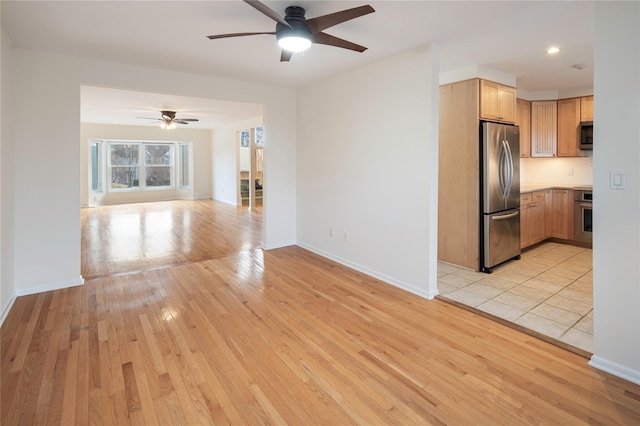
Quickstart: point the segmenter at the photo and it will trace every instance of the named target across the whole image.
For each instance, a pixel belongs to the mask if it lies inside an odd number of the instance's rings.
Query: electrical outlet
[[[574,176],[574,168],[570,168],[568,174],[568,176]]]
[[[349,234],[348,232],[344,232],[343,237],[343,241],[348,242],[349,240]]]
[[[334,231],[333,227],[329,227],[329,236],[332,237],[334,236]]]

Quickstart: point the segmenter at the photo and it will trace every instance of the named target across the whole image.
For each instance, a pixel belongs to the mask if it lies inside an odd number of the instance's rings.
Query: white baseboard
[[[78,280],[72,280],[54,283],[52,283],[37,287],[33,287],[16,291],[16,296],[22,296],[40,293],[50,291],[79,286],[84,284],[84,279],[81,275]]]
[[[589,363],[590,366],[603,371],[624,379],[630,382],[640,385],[640,372],[606,359],[593,355]]]
[[[4,308],[0,316],[0,325],[1,327],[3,323],[11,309],[17,297],[16,295],[13,295],[9,301],[9,302]]]
[[[285,241],[283,242],[278,242],[274,244],[265,245],[263,244],[262,248],[265,250],[271,250],[285,247],[297,245],[295,241]]]
[[[438,291],[430,292],[427,291],[391,277],[369,268],[339,257],[332,254],[308,245],[301,243],[297,243],[297,245],[316,254],[334,261],[350,268],[356,270],[372,277],[426,299],[431,300],[438,295]]]

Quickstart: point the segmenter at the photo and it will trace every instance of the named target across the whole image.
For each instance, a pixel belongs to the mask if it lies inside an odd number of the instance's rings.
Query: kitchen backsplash
[[[592,185],[593,181],[593,156],[587,157],[561,158],[520,158],[520,181],[523,183],[544,183],[574,185]]]

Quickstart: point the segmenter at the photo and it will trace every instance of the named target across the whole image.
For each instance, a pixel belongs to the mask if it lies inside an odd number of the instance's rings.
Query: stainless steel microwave
[[[580,150],[593,150],[593,121],[580,122]]]

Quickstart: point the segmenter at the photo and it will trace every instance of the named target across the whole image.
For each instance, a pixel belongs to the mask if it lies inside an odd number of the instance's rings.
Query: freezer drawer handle
[[[518,215],[519,214],[519,210],[515,212],[507,215],[498,216],[494,216],[490,219],[493,221],[509,219],[514,217]]]

